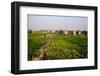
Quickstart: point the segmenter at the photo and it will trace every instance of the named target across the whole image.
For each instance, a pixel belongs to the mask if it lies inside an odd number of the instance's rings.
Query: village
[[[77,30],[73,31],[69,30],[55,30],[57,31],[53,30],[52,31],[50,30],[40,30],[39,32],[44,33],[55,33],[55,32],[60,34],[67,35],[87,35],[88,33],[88,32],[84,30],[84,31]],[[29,30],[29,31],[33,32],[37,32],[39,31],[33,31]]]

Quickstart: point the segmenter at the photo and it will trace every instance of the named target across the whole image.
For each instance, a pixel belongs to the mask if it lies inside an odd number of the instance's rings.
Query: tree
[[[84,35],[87,35],[87,31],[82,31],[83,36]]]
[[[32,30],[28,30],[28,33],[32,33]]]

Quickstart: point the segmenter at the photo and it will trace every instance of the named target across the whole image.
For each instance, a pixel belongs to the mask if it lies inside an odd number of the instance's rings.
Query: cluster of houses
[[[77,30],[75,31],[63,31],[62,33],[65,35],[87,35],[87,31],[81,31]]]
[[[52,33],[56,32],[60,34],[67,35],[87,35],[88,32],[86,31],[82,31],[78,30],[74,31],[62,30],[57,30],[55,31],[51,30],[53,31],[47,30],[41,30],[41,32],[46,33],[52,32]],[[36,32],[34,31],[28,30],[30,31],[28,32]],[[39,32],[40,32],[40,31],[39,30]]]

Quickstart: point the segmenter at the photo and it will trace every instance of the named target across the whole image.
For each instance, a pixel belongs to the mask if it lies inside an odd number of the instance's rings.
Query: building
[[[86,35],[88,33],[85,31],[78,31],[80,30],[72,31],[66,31],[68,30],[62,32],[64,33],[62,34],[67,35],[81,35],[82,34]]]

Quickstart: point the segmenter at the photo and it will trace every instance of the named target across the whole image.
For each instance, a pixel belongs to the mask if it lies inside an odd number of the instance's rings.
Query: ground
[[[34,32],[28,32],[28,60],[48,60],[63,59],[73,59],[86,58],[88,57],[87,44],[87,39],[88,41],[87,35],[66,35],[56,32],[46,32],[36,31]]]

